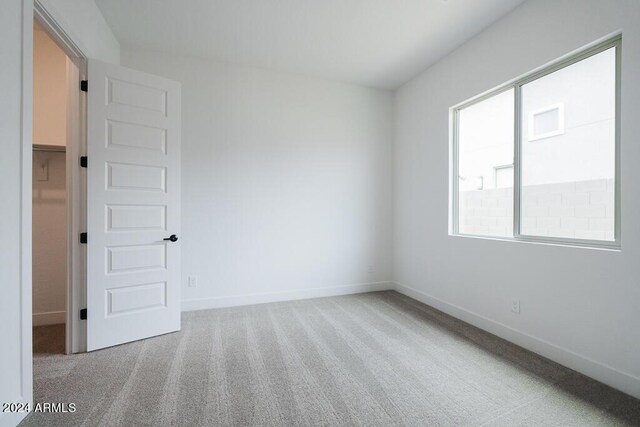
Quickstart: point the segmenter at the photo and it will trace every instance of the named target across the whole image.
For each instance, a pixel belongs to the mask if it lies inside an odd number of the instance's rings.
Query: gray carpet
[[[630,397],[392,291],[195,312],[183,314],[183,331],[87,354],[63,356],[63,326],[35,328],[34,337],[35,354],[34,367],[36,402],[75,402],[78,411],[65,414],[32,413],[21,426],[125,425],[240,426],[301,425],[426,426],[514,426],[519,425],[542,426],[640,425],[640,401]]]

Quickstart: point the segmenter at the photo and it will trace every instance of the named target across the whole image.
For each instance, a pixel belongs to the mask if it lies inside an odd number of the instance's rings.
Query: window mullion
[[[521,229],[521,211],[521,146],[522,124],[522,112],[521,97],[521,85],[517,83],[514,87],[514,170],[513,217],[513,232],[514,238],[519,238]]]
[[[459,234],[459,192],[458,188],[459,164],[458,156],[459,120],[459,110],[455,109],[453,112],[453,130],[452,153],[453,158],[452,167],[453,172],[451,177],[452,181],[451,189],[452,193],[452,208],[454,213],[453,217],[452,230],[454,234]]]

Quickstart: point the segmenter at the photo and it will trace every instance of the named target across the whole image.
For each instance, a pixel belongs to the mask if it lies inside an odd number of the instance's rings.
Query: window
[[[547,138],[563,134],[564,132],[564,103],[560,103],[555,105],[534,111],[528,114],[529,129],[528,140],[533,141]]]
[[[618,37],[516,81],[497,90],[453,108],[453,154],[452,233],[457,234],[593,246],[619,247],[620,238],[617,124],[618,120],[617,109],[619,89],[619,52],[622,38]]]

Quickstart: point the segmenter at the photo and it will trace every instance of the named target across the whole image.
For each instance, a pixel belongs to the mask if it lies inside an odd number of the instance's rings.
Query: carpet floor
[[[36,402],[63,402],[76,404],[75,413],[31,413],[21,426],[165,426],[332,426],[336,425],[389,426],[561,426],[640,425],[640,401],[395,292],[389,291],[363,294],[184,313],[181,332],[79,355],[64,356],[64,330],[62,325],[34,328],[34,390]]]

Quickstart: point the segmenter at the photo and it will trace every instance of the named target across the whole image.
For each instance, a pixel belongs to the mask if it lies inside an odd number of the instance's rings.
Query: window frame
[[[469,100],[451,107],[450,112],[451,121],[450,136],[450,219],[449,235],[454,236],[537,243],[617,250],[621,250],[621,183],[620,156],[621,104],[621,61],[622,35],[617,35],[567,56]],[[522,137],[527,130],[523,128],[521,93],[524,85],[595,55],[611,48],[615,48],[615,94],[614,181],[614,241],[527,235],[521,233],[521,183]],[[512,89],[514,90],[514,154],[513,165],[514,171],[513,204],[513,237],[505,237],[460,233],[459,228],[459,183],[457,178],[459,174],[459,133],[460,111],[482,101]]]

